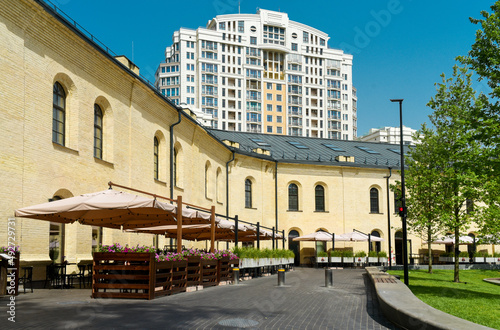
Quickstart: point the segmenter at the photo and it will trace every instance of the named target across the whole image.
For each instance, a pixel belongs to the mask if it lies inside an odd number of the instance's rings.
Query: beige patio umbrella
[[[118,229],[123,228],[133,228],[137,226],[151,226],[171,224],[176,224],[175,214],[176,210],[176,206],[153,199],[115,190],[110,189],[100,192],[85,194],[73,197],[26,207],[15,210],[15,216],[49,221],[61,223],[71,223],[78,222],[82,224],[98,226]]]

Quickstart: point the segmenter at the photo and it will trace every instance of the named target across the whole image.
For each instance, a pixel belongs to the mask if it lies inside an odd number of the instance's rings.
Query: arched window
[[[206,198],[210,198],[210,179],[211,181],[210,175],[211,165],[209,161],[206,162],[205,171],[205,196]]]
[[[154,178],[158,180],[159,178],[159,141],[157,137],[154,137]]]
[[[101,109],[99,105],[95,104],[94,107],[94,157],[100,159],[104,158],[103,157],[103,114]]]
[[[221,202],[222,204],[223,196],[223,177],[221,168],[220,167],[217,169],[216,176],[216,196],[217,202]]]
[[[250,179],[246,179],[245,182],[245,207],[248,208],[252,208],[252,183]]]
[[[325,210],[325,204],[324,191],[324,187],[320,185],[317,185],[315,188],[315,211],[320,212],[324,212]]]
[[[293,184],[290,184],[288,189],[289,197],[289,211],[298,211],[299,207],[298,209],[298,189],[297,185],[292,183]]]
[[[63,146],[65,145],[65,137],[66,103],[66,94],[62,86],[57,81],[53,87],[53,132],[52,141]]]
[[[178,158],[178,149],[174,147],[173,167],[173,186],[177,187],[178,182],[178,178],[177,176],[178,174],[177,170]]]
[[[371,188],[370,191],[370,213],[379,213],[379,193],[378,189],[374,188]]]

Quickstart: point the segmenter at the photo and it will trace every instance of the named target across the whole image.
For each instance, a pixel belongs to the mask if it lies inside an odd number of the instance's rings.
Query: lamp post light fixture
[[[404,278],[404,282],[407,287],[409,285],[408,276],[408,261],[407,228],[407,213],[405,197],[405,186],[404,163],[403,133],[402,105],[403,99],[390,99],[391,102],[395,102],[399,103],[400,117],[400,151],[401,177],[401,202],[403,212],[402,213],[402,221],[403,243],[403,258]]]

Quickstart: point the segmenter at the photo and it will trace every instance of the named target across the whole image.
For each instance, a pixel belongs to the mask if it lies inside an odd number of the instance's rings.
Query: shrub
[[[368,256],[369,257],[378,257],[377,251],[369,251]]]
[[[474,253],[474,257],[487,257],[487,252],[485,251],[478,251]]]
[[[335,250],[331,252],[331,257],[341,257],[342,255],[342,251]]]
[[[387,253],[385,251],[381,251],[378,253],[378,257],[387,258]]]
[[[354,256],[357,257],[366,257],[366,252],[364,251],[357,251]]]
[[[459,253],[459,257],[469,257],[469,253],[465,251],[463,251]]]
[[[345,257],[353,257],[354,255],[352,251],[350,250],[345,250],[342,252],[342,256]]]
[[[318,257],[327,257],[328,256],[327,252],[322,251],[318,253]]]

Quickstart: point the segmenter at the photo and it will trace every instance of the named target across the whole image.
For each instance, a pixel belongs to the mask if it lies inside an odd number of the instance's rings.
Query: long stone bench
[[[365,267],[366,270],[375,288],[381,309],[384,315],[392,322],[397,325],[406,329],[446,329],[453,330],[492,329],[487,327],[462,319],[438,310],[426,304],[417,298],[406,285],[395,277],[379,270],[377,267]]]

